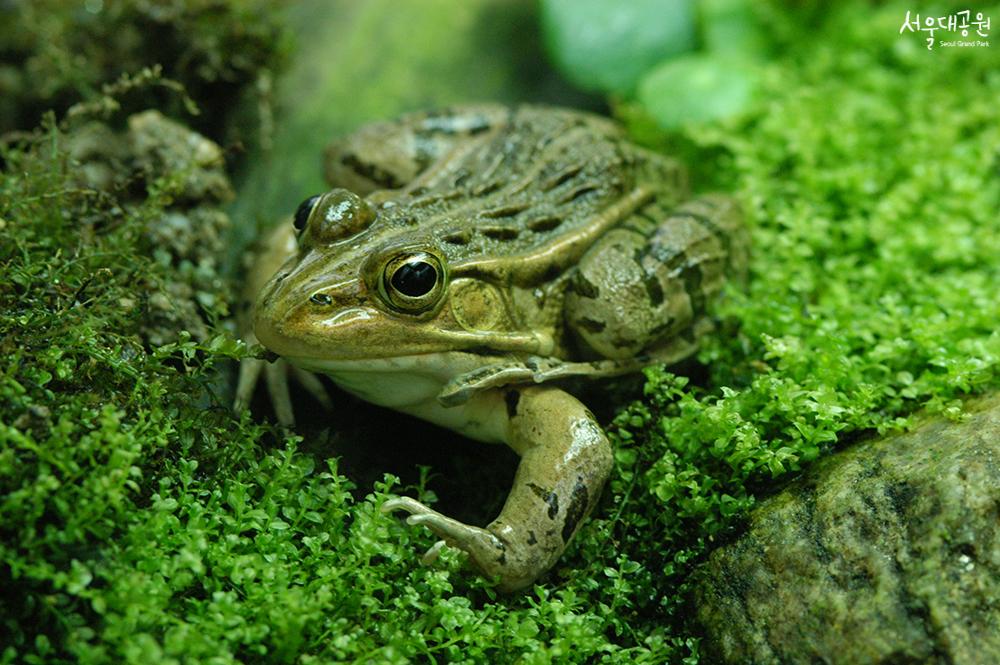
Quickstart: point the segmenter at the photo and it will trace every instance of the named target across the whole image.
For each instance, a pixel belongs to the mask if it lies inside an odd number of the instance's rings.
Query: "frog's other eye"
[[[324,194],[311,197],[302,203],[297,210],[293,221],[294,227],[300,236],[300,243],[306,246],[317,246],[328,245],[351,237],[367,229],[376,219],[377,213],[370,203],[356,194],[345,189],[337,188]]]
[[[293,220],[293,226],[296,232],[300,233],[306,228],[309,217],[316,204],[321,196],[317,194],[308,198],[301,203],[296,210]]]
[[[381,290],[386,300],[395,308],[404,312],[417,313],[428,309],[438,302],[444,290],[445,272],[442,264],[438,257],[426,252],[414,252],[395,257],[386,264],[383,274]]]

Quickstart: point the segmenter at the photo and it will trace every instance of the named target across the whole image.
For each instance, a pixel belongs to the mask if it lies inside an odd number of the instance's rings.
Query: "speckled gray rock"
[[[223,253],[230,220],[223,207],[235,197],[225,169],[224,154],[217,144],[154,109],[129,116],[126,131],[117,131],[99,121],[90,122],[72,129],[67,136],[67,145],[74,174],[81,187],[111,194],[120,205],[146,207],[151,194],[160,204],[155,214],[146,214],[144,235],[154,259],[161,265],[167,278],[143,285],[146,275],[137,276],[136,299],[121,303],[123,307],[144,309],[140,336],[152,347],[176,341],[185,330],[197,341],[205,341],[212,333],[212,313],[230,300],[229,291],[219,273],[218,259]],[[107,223],[102,219],[81,220],[81,225]],[[108,211],[112,218],[120,217],[121,209]]]
[[[801,480],[763,503],[753,512],[748,529],[739,539],[715,551],[699,572],[701,578],[695,594],[698,619],[706,633],[705,649],[711,663],[908,663],[1000,663],[1000,394],[968,403],[969,416],[961,424],[933,419],[911,433],[860,443],[822,461]]]

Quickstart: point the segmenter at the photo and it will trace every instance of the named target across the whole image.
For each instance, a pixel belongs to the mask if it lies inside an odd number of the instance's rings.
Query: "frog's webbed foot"
[[[422,558],[422,563],[429,565],[435,561],[444,545],[455,547],[468,553],[477,567],[488,575],[501,574],[495,563],[504,557],[505,545],[496,535],[485,529],[468,525],[448,517],[409,497],[399,497],[385,502],[381,508],[383,514],[402,510],[410,514],[405,520],[411,526],[421,525],[425,526],[442,539],[429,548]]]
[[[268,393],[278,421],[284,426],[291,427],[295,424],[294,412],[290,395],[289,380],[291,376],[318,402],[326,409],[332,409],[333,404],[322,383],[315,374],[294,366],[280,357],[272,362],[259,358],[246,358],[241,361],[237,386],[233,407],[234,411],[240,411],[248,407],[261,375],[263,373]]]
[[[383,512],[406,511],[408,524],[428,526],[440,539],[424,556],[424,562],[432,561],[445,543],[469,553],[471,561],[486,577],[499,577],[499,589],[507,592],[523,589],[554,565],[581,523],[594,506],[611,468],[611,449],[605,436],[588,410],[568,393],[548,386],[528,386],[495,391],[481,398],[488,401],[481,405],[501,421],[508,444],[522,456],[513,486],[499,517],[484,528],[468,525],[448,517],[411,498],[395,498],[382,505]]]
[[[420,561],[425,565],[431,565],[437,558],[445,545],[460,549],[468,554],[473,565],[487,578],[499,578],[499,588],[503,591],[514,591],[529,585],[542,571],[534,564],[532,554],[512,547],[492,531],[495,523],[485,528],[468,525],[446,516],[409,497],[400,497],[388,501],[380,508],[384,514],[401,510],[410,513],[405,522],[411,526],[424,525],[441,539],[429,548]]]

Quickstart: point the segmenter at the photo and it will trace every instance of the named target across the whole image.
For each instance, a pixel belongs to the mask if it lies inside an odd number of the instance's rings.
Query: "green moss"
[[[160,347],[143,337],[143,297],[163,293],[176,267],[157,258],[143,230],[170,205],[185,174],[165,172],[132,185],[140,191],[98,191],[77,181],[62,132],[51,126],[24,148],[7,148],[0,183],[0,266],[0,574],[4,662],[463,662],[697,662],[698,640],[688,629],[687,578],[703,551],[735,525],[759,496],[811,460],[865,434],[899,428],[922,406],[957,417],[963,396],[998,387],[1000,252],[1000,109],[1000,82],[991,48],[926,50],[920,40],[897,32],[908,5],[848,5],[815,27],[772,13],[768,23],[786,55],[764,68],[764,96],[743,118],[666,135],[649,129],[640,107],[622,108],[637,138],[684,156],[694,168],[699,188],[733,190],[747,208],[755,252],[748,292],[733,291],[716,309],[721,330],[698,355],[703,368],[690,380],[650,369],[644,397],[624,410],[609,428],[617,448],[614,476],[601,504],[555,571],[525,596],[497,597],[485,582],[460,571],[460,556],[448,551],[433,568],[418,565],[419,552],[434,539],[376,510],[389,493],[412,493],[433,501],[434,481],[403,489],[392,479],[356,487],[323,451],[228,410],[217,371],[244,351],[223,331],[198,343],[186,336]]]

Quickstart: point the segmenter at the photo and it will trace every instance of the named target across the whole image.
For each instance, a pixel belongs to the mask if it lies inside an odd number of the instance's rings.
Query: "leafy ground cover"
[[[81,185],[67,147],[73,127],[48,123],[30,139],[4,147],[0,185],[0,510],[0,662],[582,662],[600,656],[611,662],[698,662],[698,638],[686,604],[694,566],[712,544],[728,536],[759,497],[835,446],[902,426],[921,407],[960,418],[962,397],[998,387],[1000,251],[1000,79],[994,47],[927,50],[921,39],[897,32],[909,6],[849,4],[809,24],[769,11],[767,28],[781,57],[760,64],[758,94],[741,115],[666,132],[657,128],[654,110],[624,98],[615,108],[639,141],[684,156],[701,188],[733,191],[744,204],[753,233],[754,255],[749,290],[732,290],[716,310],[721,333],[707,343],[689,377],[650,369],[643,392],[607,425],[617,450],[615,473],[599,507],[558,567],[528,594],[505,598],[462,569],[459,555],[447,551],[433,568],[416,562],[433,538],[377,511],[390,494],[406,492],[434,501],[436,478],[419,474],[408,488],[391,475],[374,482],[342,473],[338,459],[316,439],[288,435],[246,414],[232,415],[221,376],[245,351],[223,326],[225,303],[204,302],[204,316],[216,324],[216,336],[152,345],[143,337],[144,301],[165,290],[181,266],[157,254],[145,230],[174,203],[185,174],[166,170],[106,192]]]

